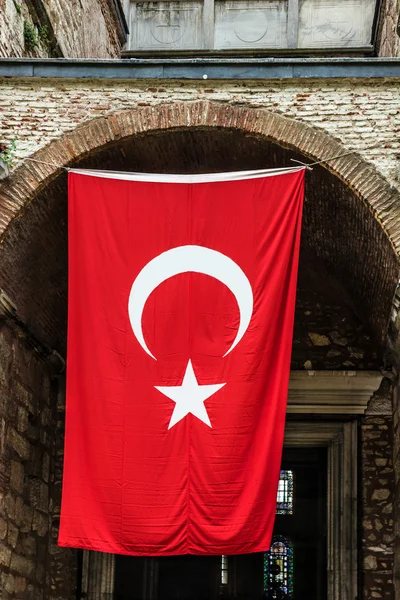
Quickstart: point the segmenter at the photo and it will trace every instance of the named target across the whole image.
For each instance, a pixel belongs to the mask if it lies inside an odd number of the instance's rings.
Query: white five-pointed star
[[[207,411],[204,405],[205,400],[214,394],[227,383],[208,385],[199,385],[195,376],[191,361],[189,359],[186,369],[182,384],[179,386],[155,386],[156,389],[176,403],[169,424],[168,429],[170,429],[188,414],[191,413],[210,427],[212,427]]]

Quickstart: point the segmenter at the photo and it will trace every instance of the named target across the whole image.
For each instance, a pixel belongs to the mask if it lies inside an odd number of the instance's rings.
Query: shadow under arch
[[[37,234],[43,219],[50,218],[56,221],[56,198],[65,197],[66,176],[60,167],[71,166],[128,170],[169,171],[233,170],[275,167],[292,165],[290,158],[319,160],[345,153],[347,149],[331,136],[309,125],[262,109],[201,101],[139,107],[113,113],[78,126],[30,157],[43,162],[25,161],[0,188],[0,221],[2,265],[0,269],[0,285],[15,299],[24,319],[34,319],[13,279],[16,265],[19,269],[29,253],[29,237]],[[305,261],[318,263],[320,276],[337,280],[350,297],[356,311],[369,326],[380,345],[386,345],[389,319],[393,309],[393,297],[399,277],[400,221],[398,214],[400,196],[371,165],[355,153],[315,167],[307,175],[307,183],[302,252]],[[64,267],[59,265],[48,276],[55,281]],[[36,285],[33,281],[24,294],[31,299]],[[52,224],[52,239],[57,237],[57,224]]]

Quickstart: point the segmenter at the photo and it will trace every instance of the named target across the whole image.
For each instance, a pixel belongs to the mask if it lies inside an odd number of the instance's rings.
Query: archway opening
[[[398,278],[398,264],[389,240],[369,208],[348,186],[319,164],[306,174],[306,193],[302,236],[296,326],[300,338],[307,332],[328,336],[330,341],[309,337],[307,344],[300,345],[303,350],[310,349],[310,360],[314,368],[370,368],[382,364],[392,300]],[[49,345],[64,354],[65,345],[67,274],[67,178],[64,172],[38,194],[11,224],[3,238],[0,274],[2,285],[17,306],[20,317]],[[290,159],[305,160],[299,152],[285,148],[263,137],[223,128],[182,128],[135,136],[108,145],[76,162],[75,167],[122,171],[174,173],[196,173],[285,167],[293,164]],[[323,364],[317,355],[332,344],[339,353]],[[294,345],[295,368],[302,368],[302,363]],[[355,349],[352,357],[344,351],[347,345]],[[360,344],[366,348],[363,358],[358,357]],[[311,306],[317,307],[318,315]]]
[[[346,184],[322,166],[317,166],[306,175],[306,193],[292,358],[292,369],[339,370],[378,370],[384,362],[389,317],[398,276],[398,262],[386,234],[366,203]],[[0,251],[0,285],[15,303],[18,316],[38,339],[65,357],[67,293],[67,177],[64,172],[39,192],[11,223],[5,233]],[[106,145],[77,160],[75,167],[121,171],[193,173],[287,167],[293,164],[290,159],[305,160],[302,154],[259,135],[250,134],[238,129],[214,127],[184,127],[132,136]],[[35,465],[29,456],[18,455],[25,472],[19,489],[15,488],[10,497],[14,503],[20,498],[27,511],[32,508],[38,523],[35,529],[22,532],[21,540],[34,539],[42,556],[46,555],[49,585],[53,583],[59,596],[76,583],[71,575],[74,571],[77,555],[73,551],[55,550],[60,494],[62,451],[62,402],[49,402],[49,392],[34,391],[36,401],[25,401],[13,387],[10,392],[16,396],[16,420],[20,409],[28,424],[18,434],[36,448]],[[26,364],[28,352],[20,346],[17,380],[23,380],[24,390],[31,388],[34,375]],[[40,518],[52,521],[53,528],[40,527]],[[57,580],[57,572],[68,571],[69,575]],[[42,461],[49,461],[50,467],[43,473]],[[43,374],[40,385],[51,385]],[[57,592],[49,590],[49,599]],[[19,432],[17,420],[14,430]],[[46,497],[52,500],[46,506]]]

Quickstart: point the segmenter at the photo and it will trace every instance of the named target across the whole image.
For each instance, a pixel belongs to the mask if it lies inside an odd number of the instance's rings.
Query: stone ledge
[[[144,58],[96,60],[90,59],[46,59],[4,58],[0,59],[0,77],[39,77],[50,78],[117,79],[243,79],[249,80],[266,79],[297,79],[334,78],[340,79],[357,78],[400,78],[400,58],[362,58],[358,57],[322,58],[202,58]]]
[[[374,371],[292,371],[290,377],[287,414],[319,414],[323,415],[332,414],[355,415],[364,414],[371,396],[380,386],[383,376],[380,372]]]

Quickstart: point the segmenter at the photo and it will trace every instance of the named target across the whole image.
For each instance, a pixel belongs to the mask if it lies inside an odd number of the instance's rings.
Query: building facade
[[[0,1],[0,145],[17,145],[9,173],[0,182],[0,582],[3,598],[31,600],[197,598],[251,598],[274,597],[265,582],[280,584],[272,565],[279,564],[286,578],[286,597],[311,600],[400,599],[400,486],[398,375],[400,360],[399,319],[400,185],[400,70],[397,3],[293,2],[138,3],[109,0],[85,0],[60,3],[54,0]],[[207,564],[130,559],[57,547],[62,477],[67,286],[67,166],[116,170],[183,173],[285,167],[295,160],[315,164],[306,173],[306,192],[281,493],[277,519],[276,562],[267,557],[211,557]],[[293,540],[293,554],[288,558],[286,540]],[[292,499],[287,493],[294,472]]]

